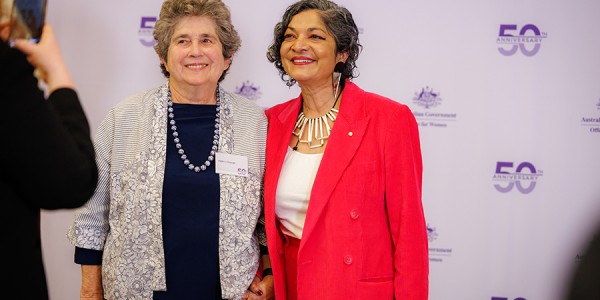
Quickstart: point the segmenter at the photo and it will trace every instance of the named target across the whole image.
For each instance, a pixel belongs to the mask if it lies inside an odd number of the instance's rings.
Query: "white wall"
[[[358,61],[360,76],[355,80],[362,88],[385,95],[410,106],[420,123],[424,165],[424,184],[423,201],[430,233],[430,299],[559,299],[572,267],[576,265],[593,227],[600,216],[600,185],[598,181],[600,134],[600,39],[600,2],[592,0],[417,1],[348,0],[337,2],[350,8],[360,29],[364,50]],[[139,41],[152,39],[140,31],[142,17],[157,17],[162,0],[98,1],[52,0],[48,5],[48,20],[54,26],[94,131],[109,109],[127,95],[159,85],[164,81],[154,51]],[[265,108],[298,95],[298,88],[287,88],[265,56],[274,25],[291,1],[261,0],[224,0],[231,8],[234,23],[242,38],[242,47],[223,86],[232,92],[244,84],[257,88],[256,102]],[[43,246],[51,299],[78,299],[80,280],[79,266],[73,263],[73,248],[67,241],[65,233],[71,221],[72,210],[43,213]],[[540,30],[539,37],[530,29],[524,33],[533,40],[511,56],[502,55],[498,48],[509,49],[513,45],[497,44],[501,24],[517,26],[504,32],[515,36],[529,23]],[[498,191],[493,185],[508,186],[510,182],[495,179],[497,167],[510,176],[529,175],[514,182],[513,189],[505,193]],[[423,89],[438,94],[415,100]],[[524,55],[533,50],[537,41],[540,49],[532,56]],[[425,108],[426,99],[436,105]],[[525,162],[524,167],[518,174],[517,167]],[[536,186],[528,193],[532,180]]]

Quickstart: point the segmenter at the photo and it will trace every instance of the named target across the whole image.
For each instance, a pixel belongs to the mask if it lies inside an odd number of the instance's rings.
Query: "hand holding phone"
[[[27,60],[35,67],[38,78],[45,82],[49,94],[56,89],[63,87],[75,89],[74,83],[63,59],[58,42],[54,34],[54,30],[50,24],[45,24],[42,37],[39,43],[31,43],[26,40],[21,39],[15,41],[14,48],[19,50],[27,56]]]

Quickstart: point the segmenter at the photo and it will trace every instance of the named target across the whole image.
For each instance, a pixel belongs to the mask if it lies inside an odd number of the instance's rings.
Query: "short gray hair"
[[[159,18],[155,24],[154,31],[154,38],[157,43],[154,47],[157,54],[166,61],[168,56],[168,50],[175,27],[182,17],[191,16],[208,16],[215,20],[217,27],[217,34],[222,46],[223,55],[225,59],[230,59],[239,49],[241,45],[241,40],[231,21],[231,15],[228,7],[221,0],[167,0],[163,2]],[[163,74],[168,78],[170,75],[163,63],[161,62],[160,66]],[[223,72],[218,82],[223,80],[229,68]]]

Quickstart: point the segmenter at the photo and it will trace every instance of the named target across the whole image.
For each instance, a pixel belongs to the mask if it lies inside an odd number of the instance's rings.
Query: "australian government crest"
[[[443,128],[448,127],[448,123],[455,122],[457,118],[457,114],[453,113],[440,111],[438,107],[442,105],[442,98],[440,92],[433,89],[427,86],[417,91],[412,99],[415,104],[421,108],[421,110],[414,109],[413,113],[420,127],[432,127]]]

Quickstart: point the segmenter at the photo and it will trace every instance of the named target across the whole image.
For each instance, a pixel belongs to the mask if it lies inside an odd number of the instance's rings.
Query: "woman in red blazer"
[[[364,91],[349,80],[354,78],[355,62],[361,49],[358,39],[358,29],[349,11],[328,0],[303,0],[289,6],[275,29],[273,43],[268,50],[268,58],[279,69],[282,79],[290,85],[298,82],[302,93],[296,98],[268,109],[269,126],[267,140],[267,157],[265,179],[265,218],[276,300],[311,299],[428,299],[428,254],[426,228],[421,200],[422,163],[417,122],[408,107],[385,97]]]

